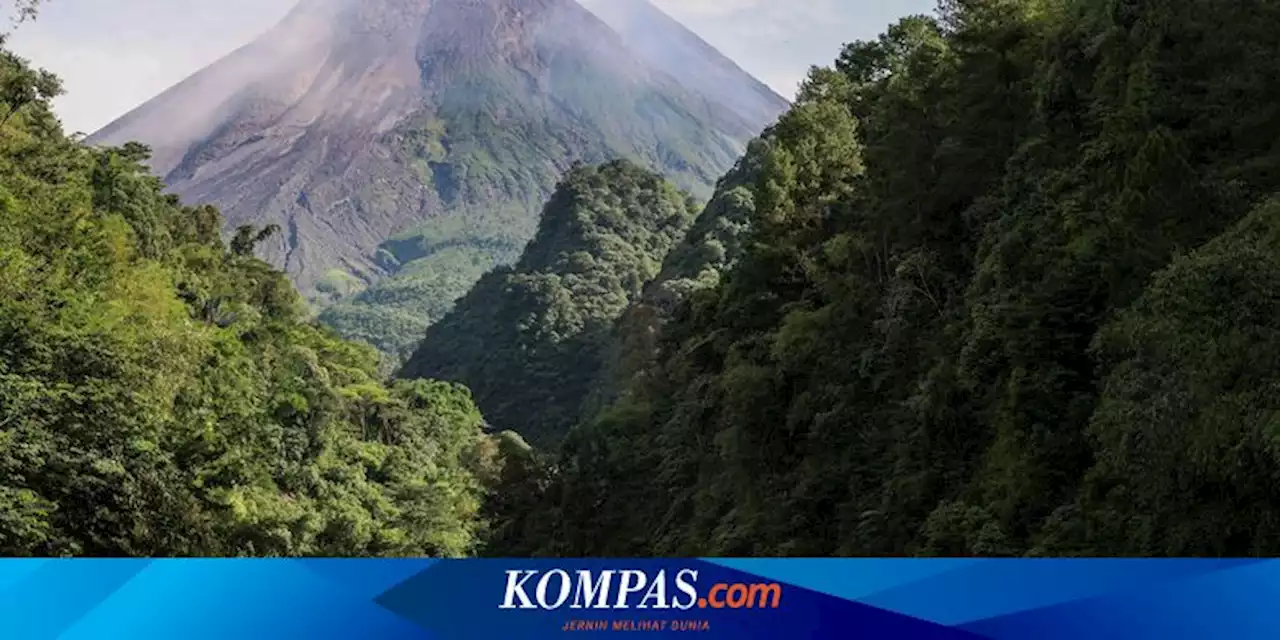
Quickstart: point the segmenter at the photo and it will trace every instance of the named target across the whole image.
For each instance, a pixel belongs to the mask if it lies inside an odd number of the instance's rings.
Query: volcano
[[[752,76],[705,41],[647,0],[582,0],[583,5],[599,17],[622,36],[627,45],[651,64],[670,74],[686,88],[719,102],[758,128],[773,122],[790,104],[766,85]]]
[[[562,174],[575,164],[627,158],[662,172],[684,188],[703,195],[738,156],[746,143],[786,106],[779,97],[762,110],[754,103],[735,104],[721,83],[706,93],[695,92],[696,77],[673,75],[671,62],[653,54],[653,33],[641,38],[634,21],[620,32],[573,0],[303,0],[283,20],[259,38],[195,74],[87,138],[89,144],[143,143],[152,148],[151,169],[184,201],[219,205],[230,226],[277,224],[283,231],[259,246],[260,256],[285,270],[303,293],[322,304],[348,297],[389,276],[403,273],[449,283],[416,282],[406,303],[400,290],[389,303],[413,316],[451,302],[490,265],[513,260],[534,231],[539,210]],[[668,39],[687,43],[696,37],[672,21],[659,25]],[[448,261],[426,268],[413,264],[448,249]],[[712,60],[689,69],[725,66],[708,45],[702,52]],[[739,72],[741,85],[758,92],[757,81]]]

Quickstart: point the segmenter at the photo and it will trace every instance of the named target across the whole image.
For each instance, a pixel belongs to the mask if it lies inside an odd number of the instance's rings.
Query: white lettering
[[[570,578],[565,570],[557,569],[553,569],[542,576],[537,585],[535,595],[538,603],[543,609],[550,610],[560,607],[568,598],[570,594]],[[560,577],[560,588],[558,597],[553,604],[549,604],[546,599],[549,580],[554,576]]]
[[[593,584],[590,570],[579,570],[577,574],[578,578],[574,595],[574,601],[570,608],[596,608],[603,609],[608,608],[607,597],[614,570],[602,571]],[[591,604],[594,598],[596,603]]]
[[[697,590],[692,583],[697,581],[698,573],[696,570],[684,569],[677,572],[675,580],[677,590],[689,596],[688,601],[684,603],[678,602],[678,598],[673,598],[673,606],[683,610],[687,610],[694,607],[698,598]],[[686,575],[690,577],[689,581],[684,580]]]
[[[504,603],[498,608],[505,609],[518,608],[514,602],[517,597],[521,602],[519,608],[524,609],[538,608],[530,600],[524,589],[524,583],[538,572],[531,570],[522,571],[510,569],[507,573],[507,583]]]
[[[652,608],[661,609],[666,609],[670,606],[666,603],[665,590],[665,570],[660,570],[655,579],[637,607],[641,609],[648,608],[647,602],[652,599],[657,599],[657,604]]]
[[[629,608],[627,601],[628,595],[642,591],[647,582],[647,578],[644,572],[636,570],[623,570],[621,573],[621,580],[619,592],[614,608],[621,609],[625,609]]]

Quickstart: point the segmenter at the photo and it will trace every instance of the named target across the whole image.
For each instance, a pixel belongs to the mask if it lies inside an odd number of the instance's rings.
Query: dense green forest
[[[392,275],[365,288],[363,282],[349,282],[351,276],[337,269],[319,285],[321,293],[330,295],[329,303],[318,314],[319,321],[345,337],[372,345],[382,353],[388,370],[396,368],[412,354],[430,326],[444,317],[483,275],[498,266],[512,264],[517,260],[526,239],[532,236],[535,216],[522,210],[501,215],[490,209],[477,216],[465,211],[437,217],[420,226],[385,241],[377,254],[379,260]]]
[[[443,319],[429,328],[421,346],[402,368],[400,375],[456,381],[470,387],[487,421],[496,427],[516,430],[536,446],[553,446],[578,419],[583,405],[601,373],[615,321],[657,273],[663,257],[682,236],[696,210],[690,197],[665,181],[663,177],[622,159],[596,167],[580,166],[568,172],[543,211],[538,231],[515,265],[491,270]]]
[[[144,147],[90,149],[63,135],[47,106],[59,83],[6,53],[0,64],[0,554],[129,554],[874,555],[1280,555],[1280,63],[1280,3],[1258,0],[943,0],[936,15],[904,18],[875,40],[851,42],[831,67],[813,69],[793,108],[749,147],[696,218],[689,197],[656,175],[623,161],[569,170],[546,205],[536,233],[514,266],[493,268],[454,308],[401,306],[404,336],[440,317],[394,382],[382,382],[374,349],[342,341],[313,322],[285,278],[252,255],[271,229],[242,228],[224,243],[216,210],[182,205],[146,173]],[[457,290],[447,274],[478,274],[494,264],[460,252],[425,271],[420,285]],[[388,243],[389,259],[450,251],[409,234]],[[456,224],[445,233],[477,238],[503,229]]]
[[[523,470],[525,485],[512,491],[490,552],[625,555],[1025,555],[1274,555],[1280,550],[1280,213],[1273,199],[1280,188],[1280,3],[1216,0],[946,0],[935,17],[906,17],[875,40],[850,43],[832,68],[814,69],[795,107],[757,141],[712,201],[738,217],[719,225],[706,213],[648,290],[622,317],[615,340],[623,347],[607,404],[572,430],[558,456]]]
[[[552,66],[538,74],[548,77],[554,101],[530,94],[528,71],[502,67],[466,71],[472,75],[443,92],[432,115],[412,118],[398,126],[387,142],[404,166],[410,167],[422,185],[431,185],[441,201],[442,211],[383,243],[376,254],[380,267],[391,276],[373,282],[367,289],[344,271],[335,270],[319,285],[320,303],[338,302],[323,309],[319,319],[345,337],[369,342],[395,362],[403,362],[416,348],[428,326],[441,319],[480,277],[495,267],[512,265],[533,237],[543,205],[552,197],[562,172],[574,159],[595,165],[620,156],[665,171],[678,186],[706,198],[719,173],[732,164],[744,141],[755,133],[735,116],[692,102],[682,93],[655,93],[653,89],[635,85],[629,66],[597,67],[568,55],[543,54]],[[708,121],[725,128],[733,137],[705,128]],[[395,201],[374,189],[367,199]]]
[[[377,354],[307,322],[305,305],[285,277],[252,256],[255,245],[275,230],[243,228],[224,244],[219,213],[211,207],[183,207],[143,166],[148,150],[134,143],[120,148],[89,148],[63,134],[47,103],[60,89],[57,79],[0,49],[0,555],[462,555],[470,552],[482,537],[483,480],[495,473],[498,445],[482,434],[482,419],[464,388],[430,381],[381,382],[376,374]]]

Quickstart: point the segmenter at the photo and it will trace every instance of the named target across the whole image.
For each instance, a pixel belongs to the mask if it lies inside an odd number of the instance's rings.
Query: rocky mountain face
[[[718,102],[748,121],[762,127],[772,122],[789,107],[789,102],[740,67],[690,30],[647,0],[581,0],[582,4],[621,35],[629,47],[651,64],[671,75],[686,88]]]
[[[218,204],[231,226],[279,224],[282,232],[260,246],[260,255],[283,268],[312,300],[329,303],[397,274],[412,281],[386,296],[372,291],[334,323],[342,331],[374,342],[402,343],[421,330],[426,311],[445,308],[491,265],[513,261],[535,228],[538,210],[571,164],[626,157],[664,173],[682,187],[704,193],[785,103],[774,96],[775,112],[733,104],[723,91],[695,92],[689,77],[678,77],[644,45],[633,47],[638,31],[617,32],[573,0],[304,0],[272,30],[90,136],[90,144],[118,144],[135,139],[152,147],[151,169],[186,201]],[[679,40],[697,39],[673,22]],[[400,327],[389,342],[383,326]],[[743,85],[756,82],[744,73]]]

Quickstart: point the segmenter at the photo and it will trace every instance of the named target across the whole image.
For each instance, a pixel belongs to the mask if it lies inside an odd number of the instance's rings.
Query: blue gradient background
[[[553,560],[339,560],[317,559],[243,560],[0,560],[0,640],[129,638],[134,639],[366,639],[563,638],[562,624],[571,619],[708,620],[710,631],[641,634],[709,638],[1013,639],[1280,638],[1280,560],[998,560],[994,559],[886,560],[833,559]],[[639,569],[652,576],[665,569],[670,580],[679,569],[697,569],[700,591],[715,582],[779,582],[785,586],[779,610],[520,611],[500,609],[508,569]],[[585,636],[616,632],[575,632]]]

